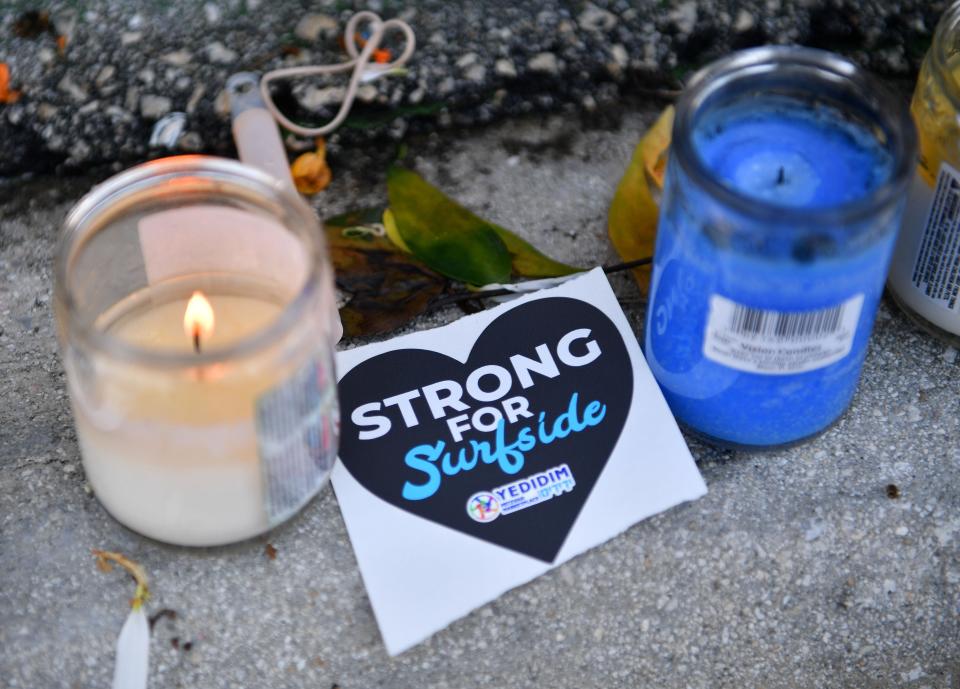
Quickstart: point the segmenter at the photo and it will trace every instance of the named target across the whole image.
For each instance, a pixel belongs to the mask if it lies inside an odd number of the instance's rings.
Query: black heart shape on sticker
[[[486,327],[477,339],[466,362],[429,350],[403,349],[380,354],[353,367],[338,384],[342,415],[339,457],[348,471],[365,489],[394,506],[447,527],[549,563],[554,561],[617,443],[630,408],[633,389],[632,368],[626,346],[614,323],[599,309],[583,301],[561,296],[531,301],[504,312]],[[478,521],[467,508],[471,497],[510,485],[496,504],[471,502],[474,515],[490,521]],[[463,429],[476,413],[477,425],[488,430],[464,429],[459,443],[447,422]],[[497,412],[503,418],[502,443],[514,450],[497,454]],[[459,404],[446,398],[459,386],[463,390]],[[467,390],[496,400],[479,402]],[[463,563],[466,569],[483,563]],[[391,429],[382,432],[387,418]]]

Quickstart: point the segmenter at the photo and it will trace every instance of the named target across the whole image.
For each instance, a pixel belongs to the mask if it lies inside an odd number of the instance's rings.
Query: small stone
[[[901,673],[902,679],[906,682],[912,682],[917,680],[924,676],[925,674],[921,667],[922,666],[917,665],[911,670],[905,673]]]
[[[952,346],[948,346],[944,352],[942,353],[941,358],[945,363],[951,364],[955,363],[957,359],[958,350]]]
[[[177,147],[181,150],[188,152],[197,152],[203,149],[203,140],[197,132],[184,132],[179,138],[177,142]]]
[[[914,423],[920,421],[922,417],[921,413],[919,409],[916,405],[907,405],[907,420]]]
[[[316,14],[312,13],[306,15],[301,18],[294,29],[294,35],[305,41],[311,42],[315,42],[321,34],[328,38],[336,37],[339,28],[337,22],[334,18],[324,14]]]
[[[465,69],[477,63],[479,59],[476,53],[470,52],[460,57],[456,62],[457,67],[461,69]]]
[[[214,102],[214,110],[219,117],[223,118],[229,118],[231,112],[229,95],[225,89],[222,89],[218,94]]]
[[[127,27],[133,30],[136,30],[142,27],[144,23],[144,18],[142,14],[136,13],[128,20]]]
[[[366,103],[370,103],[377,99],[378,93],[377,87],[372,84],[365,84],[357,88],[356,97],[359,101]]]
[[[189,64],[192,59],[192,53],[186,50],[177,50],[179,51],[170,52],[165,54],[160,57],[160,60],[168,64],[176,66],[183,66]]]
[[[194,113],[200,100],[205,92],[205,88],[202,84],[195,87],[186,104],[186,112],[190,114]]]
[[[211,2],[204,5],[204,14],[208,24],[218,24],[221,18],[221,12],[218,6]]]
[[[745,9],[741,8],[738,13],[733,25],[734,31],[738,33],[743,33],[752,29],[755,25],[755,21],[752,15]]]
[[[614,44],[610,50],[611,54],[615,62],[619,67],[624,68],[628,66],[629,62],[629,55],[625,47],[621,44]]]
[[[811,542],[819,538],[823,534],[825,529],[823,523],[814,523],[805,531],[804,536],[805,541]]]
[[[56,116],[58,112],[58,108],[48,103],[39,103],[37,110],[37,115],[41,120],[46,121],[51,119]]]
[[[236,52],[228,48],[218,41],[208,45],[205,49],[208,58],[211,62],[219,64],[229,64],[235,62],[238,56]]]
[[[56,54],[51,48],[44,47],[39,50],[38,54],[38,58],[41,64],[45,65],[49,65],[53,63],[56,59]]]
[[[448,76],[440,83],[438,87],[438,91],[440,95],[446,95],[454,91],[456,87],[456,83],[453,78]]]
[[[134,111],[139,107],[140,94],[139,90],[131,85],[126,91],[124,103],[125,106],[128,111]]]
[[[528,61],[528,66],[531,71],[555,75],[559,73],[559,64],[556,55],[550,52],[541,52]]]
[[[577,21],[584,30],[591,31],[606,32],[616,26],[617,19],[614,14],[591,3],[587,3],[584,9],[579,16]]]
[[[157,119],[171,111],[172,103],[170,99],[166,97],[150,94],[148,94],[141,97],[140,102],[140,111],[142,116],[149,119]]]
[[[587,94],[581,101],[583,108],[589,112],[594,112],[597,108],[597,103],[591,94]]]
[[[670,13],[669,17],[674,24],[682,34],[689,35],[694,30],[698,15],[697,3],[693,0],[688,0],[679,5]]]
[[[84,87],[76,83],[68,73],[60,81],[57,86],[58,90],[66,94],[76,102],[84,102],[88,97],[88,92]]]
[[[154,71],[148,67],[141,70],[137,73],[138,80],[148,87],[152,85],[155,81],[156,75]]]
[[[486,68],[480,64],[475,64],[468,68],[465,73],[466,80],[476,83],[480,83],[484,81],[486,74]]]
[[[495,61],[495,73],[500,76],[508,78],[515,78],[517,74],[516,68],[511,60],[502,58]]]
[[[910,533],[908,527],[904,526],[899,526],[894,531],[895,535],[902,537],[906,536]]]
[[[342,102],[346,94],[346,89],[341,86],[330,86],[325,88],[310,87],[305,88],[302,94],[299,98],[301,105],[308,110],[320,110],[332,105]]]
[[[426,94],[426,89],[422,86],[420,86],[408,95],[408,102],[412,104],[417,104],[421,102]]]
[[[95,79],[96,86],[101,87],[103,86],[112,80],[116,73],[116,67],[112,65],[106,65],[100,70]]]
[[[140,41],[143,35],[141,32],[125,32],[120,35],[121,44],[124,46],[130,45],[136,43]]]

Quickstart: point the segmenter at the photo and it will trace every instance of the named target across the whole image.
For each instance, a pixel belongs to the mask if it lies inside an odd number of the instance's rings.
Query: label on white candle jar
[[[718,295],[712,295],[703,348],[704,357],[734,369],[754,373],[777,375],[801,373],[824,367],[840,360],[850,352],[865,297],[859,294],[838,305],[823,309],[790,312],[752,308]]]
[[[960,173],[948,164],[942,163],[916,251],[910,278],[913,285],[917,290],[939,306],[960,312],[960,223]]]
[[[328,384],[329,369],[317,361],[312,361],[281,384],[259,397],[256,403],[256,424],[266,513],[270,527],[278,524],[300,509],[315,493],[331,470],[336,454],[337,401],[333,386]]]

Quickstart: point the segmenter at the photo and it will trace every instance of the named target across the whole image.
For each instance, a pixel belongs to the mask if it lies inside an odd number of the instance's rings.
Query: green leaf
[[[392,209],[384,219],[388,234],[399,246],[407,248],[439,272],[471,284],[478,285],[508,281],[510,274],[534,278],[562,276],[583,270],[549,258],[510,230],[480,218],[442,193],[414,172],[395,166],[388,175],[388,190]]]
[[[568,265],[552,259],[540,252],[530,244],[509,230],[489,222],[490,227],[495,231],[504,243],[511,255],[513,272],[518,275],[533,278],[557,277],[583,271],[583,269]]]
[[[396,227],[406,246],[419,258],[436,271],[460,281],[477,285],[508,281],[511,270],[511,258],[506,246],[496,232],[487,223],[447,197],[412,171],[393,166],[388,174],[388,196]]]

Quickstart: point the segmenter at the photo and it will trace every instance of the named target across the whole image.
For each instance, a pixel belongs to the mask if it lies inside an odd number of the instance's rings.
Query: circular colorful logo
[[[481,492],[475,494],[468,499],[466,509],[469,516],[475,521],[485,523],[492,521],[500,515],[501,511],[501,506],[496,496],[488,492]]]

